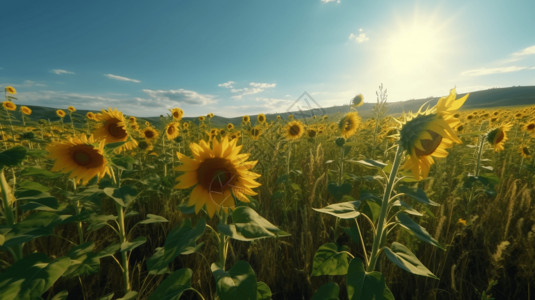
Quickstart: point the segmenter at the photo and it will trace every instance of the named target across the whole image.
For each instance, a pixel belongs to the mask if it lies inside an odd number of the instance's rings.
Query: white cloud
[[[103,75],[111,79],[122,81],[132,82],[136,83],[140,83],[142,81],[135,79],[133,79],[117,75],[111,74],[105,74]]]
[[[276,87],[276,83],[266,83],[254,82],[250,82],[248,87],[239,88],[235,88],[234,86],[234,82],[232,82],[232,84],[227,88],[230,88],[230,92],[234,94],[236,94],[231,98],[239,100],[248,95],[253,95],[258,94],[262,92],[267,89],[275,88]]]
[[[535,55],[535,45],[522,49],[521,51],[516,52],[511,55],[514,57],[521,57],[529,55]]]
[[[363,43],[369,40],[369,38],[362,28],[360,28],[358,34],[358,35],[354,33],[350,33],[349,37],[348,37],[349,39],[358,43]]]
[[[76,74],[74,72],[62,69],[53,69],[51,70],[50,71],[50,72],[55,74],[58,75],[62,75],[69,74],[71,75]]]
[[[216,102],[213,97],[214,96],[200,94],[194,91],[182,89],[174,90],[157,90],[143,89],[142,91],[148,95],[151,99],[145,99],[137,98],[137,101],[141,102],[145,102],[149,101],[163,106],[170,107],[177,105],[177,103],[182,104],[199,105],[203,105],[212,104]]]
[[[482,76],[486,75],[499,74],[515,72],[526,70],[531,70],[535,69],[535,67],[531,67],[511,66],[505,66],[503,67],[485,68],[481,68],[469,70],[462,72],[461,75],[468,76]]]
[[[250,82],[250,84],[249,85],[255,88],[262,88],[260,89],[272,88],[276,87],[276,83],[264,83]]]
[[[340,3],[340,0],[321,0],[322,3]]]
[[[219,84],[218,83],[218,87],[229,88],[233,88],[233,87],[235,83],[234,81],[227,81],[227,82]]]

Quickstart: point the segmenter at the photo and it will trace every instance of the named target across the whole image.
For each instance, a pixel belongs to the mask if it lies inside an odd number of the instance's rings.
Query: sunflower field
[[[117,107],[82,114],[73,106],[59,110],[49,120],[33,119],[31,107],[16,105],[16,89],[7,86],[0,119],[0,180],[1,198],[0,239],[0,299],[429,299],[532,299],[535,294],[535,207],[533,202],[535,175],[535,106],[467,110],[462,108],[470,95],[458,96],[454,88],[434,105],[424,104],[418,111],[387,115],[387,92],[380,89],[372,118],[363,119],[358,111],[364,100],[361,94],[350,101],[345,114],[302,116],[296,113],[285,118],[275,115],[243,116],[240,121],[215,126],[213,113],[186,120],[182,108],[172,108],[157,124],[123,114]]]

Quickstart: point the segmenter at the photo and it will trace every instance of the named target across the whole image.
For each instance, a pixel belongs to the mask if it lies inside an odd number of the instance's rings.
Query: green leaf
[[[115,188],[107,187],[109,188],[104,188],[104,193],[114,200],[116,203],[123,207],[127,207],[131,205],[135,200],[139,193],[137,190],[132,187],[128,185],[124,185],[119,188]]]
[[[426,194],[421,188],[417,188],[416,190],[410,188],[406,186],[399,186],[398,191],[405,194],[415,200],[426,205],[439,206],[439,204],[429,199]]]
[[[105,145],[105,149],[108,150],[112,150],[123,145],[125,142],[126,141],[123,141],[119,142],[109,143]]]
[[[218,230],[232,238],[243,241],[249,241],[271,237],[280,237],[289,236],[290,234],[281,230],[258,214],[258,213],[251,208],[246,206],[239,206],[233,211],[232,216],[233,224],[228,225],[222,224],[218,224]]]
[[[369,159],[365,159],[367,160],[357,160],[359,161],[351,160],[347,160],[348,162],[355,163],[362,165],[366,167],[382,169],[386,166],[388,165],[384,163],[383,162]]]
[[[349,202],[345,202],[332,204],[327,206],[323,208],[312,208],[316,211],[332,215],[339,218],[344,219],[352,219],[357,217],[361,214],[358,210],[361,202],[359,201],[353,201]]]
[[[385,247],[384,250],[386,255],[389,259],[391,261],[399,267],[410,273],[417,275],[438,279],[430,270],[426,268],[416,256],[407,247],[402,244],[397,242],[392,242],[392,249]]]
[[[59,292],[60,293],[55,294],[51,300],[67,300],[68,298],[68,292],[67,290],[63,290]]]
[[[138,224],[143,224],[160,223],[169,222],[167,219],[161,216],[152,214],[147,214],[147,218],[146,219],[139,222]]]
[[[313,296],[311,300],[337,300],[339,299],[338,294],[339,296],[339,287],[337,283],[333,282],[328,282],[320,287]]]
[[[105,226],[110,221],[116,220],[117,218],[116,216],[112,215],[104,215],[92,214],[88,219],[89,223],[90,223],[87,229],[88,232],[95,231]]]
[[[183,292],[191,287],[192,270],[188,268],[184,269],[180,269],[176,271],[171,274],[162,282],[159,285],[153,293],[149,296],[148,300],[159,300],[163,299],[170,300],[179,300]]]
[[[53,233],[53,228],[61,222],[61,221],[58,215],[54,213],[41,211],[32,213],[20,222],[13,225],[9,231],[5,233],[5,239],[4,246],[9,247],[22,244],[37,238],[40,237],[47,236]]]
[[[340,250],[335,243],[326,243],[319,247],[314,256],[311,276],[328,275],[343,275],[347,274],[348,264],[349,266],[347,253],[348,249],[345,245]]]
[[[13,166],[17,165],[21,162],[23,161],[26,156],[27,152],[26,148],[22,146],[16,146],[14,147],[9,149],[2,152],[0,152],[0,168],[4,167],[5,166]]]
[[[337,184],[331,181],[328,185],[328,192],[334,197],[336,201],[339,201],[344,195],[348,195],[351,193],[352,187],[350,183],[344,183],[340,185]]]
[[[18,182],[17,189],[16,187],[17,192],[22,191],[38,191],[44,193],[49,192],[50,188],[39,183],[25,180],[19,183]]]
[[[0,273],[0,299],[41,299],[41,295],[47,291],[63,274],[67,269],[70,263],[70,258],[63,257],[53,261],[44,254],[40,253],[34,253],[16,262],[4,271]]]
[[[97,253],[93,252],[94,247],[94,243],[86,242],[86,243],[76,246],[70,249],[67,255],[71,260],[71,263],[69,267],[65,272],[64,276],[71,278],[79,276],[92,274],[98,272],[100,263]]]
[[[139,237],[138,237],[132,241],[126,241],[122,243],[120,248],[120,252],[127,252],[131,251],[136,248],[140,246],[146,242],[146,237],[141,236]]]
[[[366,200],[361,207],[361,209],[362,213],[366,214],[373,222],[376,222],[380,214],[381,208],[379,204],[372,200]]]
[[[396,217],[400,223],[402,227],[408,230],[413,233],[421,240],[437,247],[444,250],[446,249],[435,239],[427,232],[427,230],[411,219],[408,215],[403,213],[399,213]]]
[[[347,276],[347,287],[348,299],[353,300],[368,300],[376,299],[374,300],[385,299],[395,299],[386,285],[384,277],[381,273],[376,271],[370,272],[365,271],[362,261],[358,258],[354,258],[349,265]]]
[[[255,272],[248,263],[240,260],[227,272],[220,268],[220,266],[214,263],[210,266],[216,283],[217,294],[221,300],[256,299],[257,295],[257,284]]]
[[[183,254],[192,254],[201,246],[196,244],[197,239],[203,234],[207,223],[202,219],[197,223],[195,227],[191,227],[191,222],[188,218],[184,223],[172,230],[167,236],[163,247],[158,247],[154,255],[147,260],[147,266],[150,274],[165,274],[168,270],[168,264],[174,260],[176,256]]]
[[[23,171],[22,169],[21,175],[24,177],[33,176],[37,176],[51,179],[56,178],[63,176],[61,173],[54,173],[44,169],[32,167],[26,167]]]
[[[127,292],[123,297],[116,299],[119,300],[132,300],[137,299],[138,293],[139,292],[134,291],[131,291]]]
[[[256,299],[259,300],[270,300],[272,296],[272,293],[269,287],[266,283],[262,282],[257,282],[257,295]]]

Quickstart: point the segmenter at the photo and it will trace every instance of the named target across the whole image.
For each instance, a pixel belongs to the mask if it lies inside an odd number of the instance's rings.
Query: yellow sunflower
[[[436,106],[423,112],[421,107],[417,114],[404,115],[404,119],[402,127],[400,131],[400,146],[407,151],[408,157],[401,169],[409,169],[417,181],[427,177],[431,166],[434,162],[433,157],[446,157],[449,153],[445,150],[452,147],[454,143],[461,143],[461,141],[456,135],[453,128],[460,123],[453,115],[464,103],[469,95],[456,99],[456,92],[453,88],[448,96],[440,98]]]
[[[134,116],[130,116],[128,119],[129,123],[134,124],[132,123],[137,123],[137,118]]]
[[[211,119],[212,118],[214,117],[214,114],[212,113],[208,113],[206,117]]]
[[[257,115],[257,119],[258,123],[262,124],[266,122],[266,116],[262,113],[261,113]]]
[[[290,140],[296,140],[300,138],[304,133],[304,125],[299,121],[290,121],[286,126],[284,131],[285,133],[286,138]]]
[[[166,138],[169,140],[175,139],[179,134],[179,123],[177,122],[170,122],[165,128],[165,129]]]
[[[96,115],[92,112],[87,112],[86,114],[86,118],[90,120],[96,120]]]
[[[205,117],[203,116],[199,116],[198,119],[199,121],[204,122],[205,121]]]
[[[262,129],[260,127],[256,126],[252,128],[251,127],[250,132],[251,136],[253,140],[258,140],[260,136],[262,133]]]
[[[21,112],[25,115],[31,115],[32,111],[29,107],[25,106],[21,106],[20,109]]]
[[[188,129],[190,125],[190,123],[188,122],[184,122],[182,125],[182,126],[184,129]]]
[[[179,121],[182,119],[184,112],[182,109],[178,108],[174,108],[170,110],[172,114],[174,120]]]
[[[68,111],[72,112],[71,113],[76,111],[76,108],[73,106],[68,106]]]
[[[198,213],[204,205],[210,217],[222,209],[227,211],[235,207],[235,198],[243,202],[249,202],[247,195],[252,196],[258,194],[251,189],[261,186],[256,180],[260,175],[249,170],[256,165],[257,161],[247,161],[250,155],[247,153],[240,153],[242,146],[236,146],[237,139],[230,140],[223,138],[221,142],[214,140],[212,147],[205,141],[201,140],[199,144],[192,142],[189,146],[193,155],[193,159],[177,152],[177,155],[182,164],[174,169],[185,173],[176,178],[178,182],[174,188],[177,189],[186,189],[194,187],[189,198],[188,205],[195,206],[195,212]]]
[[[125,142],[122,146],[116,149],[117,152],[120,152],[124,150],[130,150],[137,146],[137,142],[133,139],[129,139],[129,134],[126,127],[125,123],[125,119],[123,113],[115,109],[108,108],[108,111],[104,110],[96,115],[96,120],[102,124],[95,129],[93,133],[96,139],[104,139],[106,143],[110,143]]]
[[[59,109],[57,110],[56,111],[56,115],[61,118],[63,119],[66,115],[65,111],[64,111],[60,109]]]
[[[486,137],[488,141],[493,148],[495,152],[503,151],[505,142],[508,138],[506,132],[510,130],[512,126],[512,124],[505,124],[488,132]]]
[[[349,112],[341,119],[339,123],[339,127],[341,131],[341,135],[346,139],[355,134],[360,124],[361,120],[361,119],[357,112]]]
[[[150,127],[147,127],[141,132],[143,137],[149,142],[152,142],[157,139],[157,138],[159,134],[154,128],[149,126]]]
[[[529,148],[525,145],[521,145],[519,148],[519,152],[523,158],[531,158],[531,152]]]
[[[524,124],[523,128],[530,136],[535,138],[535,120],[532,120]]]
[[[11,111],[15,111],[17,106],[11,101],[4,101],[3,104],[3,106],[6,110]]]
[[[6,88],[5,86],[5,92],[9,93],[10,94],[15,95],[17,92],[15,88],[11,86],[7,86]]]
[[[229,130],[233,130],[234,129],[234,125],[232,123],[228,123],[226,126],[227,129]]]
[[[248,115],[244,115],[242,118],[242,122],[245,123],[250,123],[250,117]]]
[[[92,136],[88,137],[84,134],[77,137],[70,137],[68,141],[58,142],[53,142],[47,146],[46,150],[49,152],[49,157],[55,161],[52,171],[57,171],[65,173],[70,173],[68,177],[74,179],[76,183],[81,182],[84,186],[93,178],[97,176],[99,180],[107,174],[112,176],[106,157],[104,155],[104,141],[96,142]]]
[[[313,128],[309,128],[308,130],[307,128],[307,134],[309,138],[315,138],[317,136],[318,132],[317,130]]]
[[[353,98],[351,104],[354,107],[360,107],[363,103],[363,98],[362,94],[359,94]]]

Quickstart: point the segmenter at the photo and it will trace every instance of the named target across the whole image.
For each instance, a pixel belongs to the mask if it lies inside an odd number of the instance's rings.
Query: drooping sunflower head
[[[6,88],[5,86],[5,92],[9,93],[10,94],[15,95],[17,92],[15,88],[11,86],[7,86]]]
[[[346,139],[355,134],[359,126],[361,121],[360,117],[357,112],[349,112],[340,120],[339,124],[339,128],[341,132],[341,135]]]
[[[4,101],[3,104],[4,109],[10,111],[15,111],[17,106],[11,101]]]
[[[508,138],[507,135],[507,131],[511,130],[512,125],[510,124],[505,124],[501,126],[493,129],[488,132],[486,136],[487,140],[489,143],[493,148],[495,152],[503,151],[505,142]]]
[[[171,111],[172,116],[175,121],[180,121],[182,119],[184,112],[182,109],[178,108],[173,108],[169,111]]]
[[[179,123],[177,122],[170,122],[165,128],[165,129],[166,138],[169,140],[175,139],[179,134]]]
[[[107,174],[111,176],[111,172],[104,154],[104,141],[96,142],[92,136],[88,137],[84,134],[79,136],[70,138],[66,141],[53,142],[46,147],[49,153],[49,157],[55,160],[52,171],[57,171],[65,173],[70,173],[69,177],[73,179],[77,183],[81,182],[84,186],[96,176],[99,180]]]
[[[155,128],[148,126],[150,127],[146,127],[141,133],[144,138],[149,142],[154,142],[152,141],[156,140],[159,135],[158,131],[154,129]]]
[[[29,107],[25,106],[21,106],[20,109],[21,113],[25,115],[31,115],[32,111]]]
[[[299,121],[295,120],[288,123],[287,124],[284,129],[285,137],[289,140],[296,140],[300,138],[304,133],[304,125]]]
[[[66,115],[65,111],[64,111],[60,109],[59,109],[57,110],[56,111],[56,115],[61,118],[63,119]]]
[[[191,142],[190,147],[193,157],[191,158],[177,152],[177,156],[182,164],[174,169],[185,173],[176,178],[178,182],[174,188],[177,189],[187,189],[193,187],[189,198],[188,205],[194,206],[197,214],[204,206],[210,217],[221,210],[235,209],[235,199],[245,202],[249,202],[248,196],[252,196],[257,194],[252,189],[261,185],[255,181],[260,175],[249,170],[256,165],[256,161],[247,161],[250,155],[246,153],[240,154],[242,146],[236,146],[237,139],[229,140],[224,137],[221,141],[213,140],[212,147],[206,141],[201,140],[199,144]]]
[[[262,113],[261,113],[257,115],[257,119],[258,123],[262,124],[266,122],[266,116]]]
[[[355,107],[360,107],[363,103],[363,95],[361,94],[359,94],[353,98],[351,102],[351,105]]]
[[[73,106],[68,106],[68,111],[71,112],[71,113],[76,111],[76,108]]]

